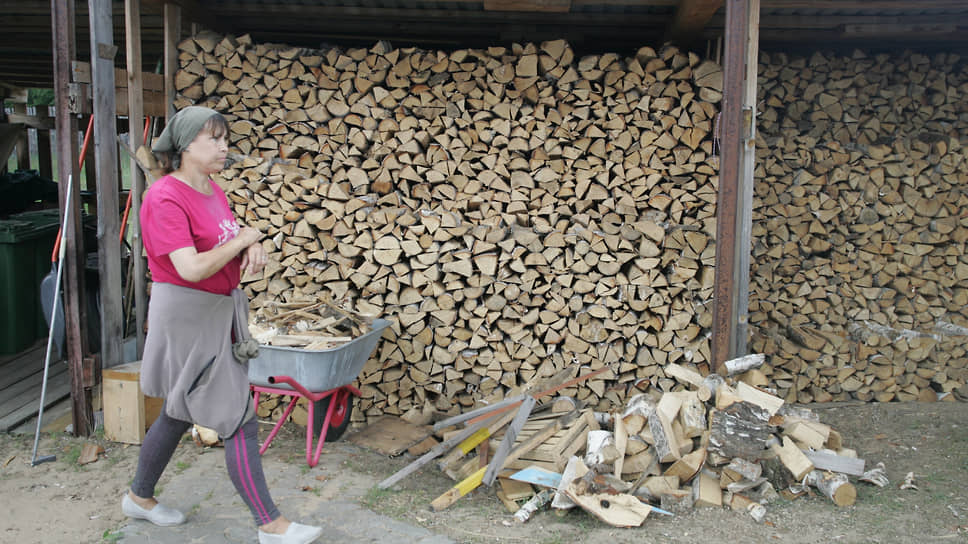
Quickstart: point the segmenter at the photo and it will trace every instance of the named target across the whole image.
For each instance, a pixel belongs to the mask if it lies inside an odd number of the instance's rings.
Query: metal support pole
[[[724,74],[724,90],[721,127],[722,155],[721,160],[717,212],[717,243],[711,356],[713,361],[713,370],[719,372],[724,362],[746,351],[746,324],[748,304],[749,259],[752,205],[752,169],[746,172],[746,148],[753,145],[751,128],[754,121],[752,110],[744,108],[747,86],[749,47],[756,48],[756,43],[751,43],[750,26],[751,0],[726,0],[726,15]],[[752,89],[755,96],[755,60],[754,56]]]

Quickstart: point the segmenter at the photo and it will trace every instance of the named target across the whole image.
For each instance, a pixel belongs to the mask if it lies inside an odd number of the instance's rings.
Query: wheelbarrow
[[[376,318],[368,332],[341,346],[323,350],[313,350],[276,346],[260,346],[258,357],[249,360],[248,376],[256,407],[261,393],[282,395],[290,398],[286,409],[260,448],[260,455],[265,452],[291,413],[300,397],[309,400],[306,436],[306,461],[311,468],[317,464],[325,441],[337,441],[349,426],[353,404],[353,396],[360,397],[362,392],[350,384],[356,379],[390,321]],[[314,448],[313,442],[316,434],[320,437]]]

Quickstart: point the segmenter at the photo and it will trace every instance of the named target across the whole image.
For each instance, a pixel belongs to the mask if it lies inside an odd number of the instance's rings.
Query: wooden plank
[[[174,106],[175,91],[174,84],[175,74],[179,67],[177,46],[181,39],[181,6],[172,2],[166,2],[163,9],[164,29],[164,71],[166,114],[166,124],[175,113]]]
[[[0,414],[11,412],[18,408],[28,401],[39,399],[43,378],[43,372],[41,368],[41,371],[32,374],[4,389],[0,393]],[[63,365],[57,365],[51,367],[48,378],[50,379],[63,373],[68,369]]]
[[[816,468],[810,460],[793,442],[789,437],[783,436],[782,445],[774,444],[770,447],[777,455],[782,463],[790,472],[796,481],[802,481],[804,476]]]
[[[71,112],[79,114],[92,114],[92,85],[84,83],[79,83],[73,85],[74,93],[74,102]],[[142,96],[143,113],[155,117],[162,117],[167,109],[163,92],[145,91]],[[115,89],[116,94],[115,113],[119,116],[129,116],[129,97],[127,89],[122,86]]]
[[[114,80],[114,65],[117,49],[114,44],[112,20],[112,3],[108,0],[89,0],[89,9],[91,36],[92,77],[94,128],[94,143],[97,189],[98,237],[103,241],[119,239],[120,228],[118,184],[118,150],[115,140],[117,132],[116,119],[116,100]],[[117,244],[99,243],[98,250],[99,292],[101,341],[99,362],[102,368],[109,368],[123,363],[122,295],[121,290],[120,249]]]
[[[439,511],[446,508],[454,503],[460,498],[479,486],[485,474],[487,467],[481,467],[481,468],[446,492],[432,501],[430,506],[433,511]]]
[[[35,358],[43,361],[46,351],[46,338],[38,340],[31,346],[19,352],[10,354],[0,355],[0,374],[4,373],[6,365],[12,365],[26,358]]]
[[[743,400],[756,405],[766,410],[772,416],[783,406],[784,400],[761,390],[743,382],[738,382],[735,389],[738,396]]]
[[[39,392],[35,392],[32,398],[38,401],[28,403],[10,413],[0,417],[0,432],[7,432],[38,413],[39,404]],[[70,377],[68,373],[63,373],[48,381],[47,394],[45,398],[45,409],[71,394]]]
[[[114,75],[115,87],[127,90],[131,87],[132,81],[128,74],[140,74],[143,84],[143,91],[150,92],[164,93],[165,87],[164,75],[154,73],[137,71],[133,70],[129,63],[128,69],[115,68]],[[73,83],[92,83],[91,67],[90,63],[81,61],[75,61],[71,63],[71,74]],[[140,29],[139,27],[137,40],[139,44],[137,49],[140,49]],[[133,29],[127,29],[130,36]],[[130,40],[134,41],[134,36],[131,36]],[[140,53],[138,57],[140,60]]]
[[[524,500],[529,498],[534,494],[534,490],[530,484],[524,481],[515,480],[513,477],[502,477],[498,479],[502,490],[506,498],[513,501]]]
[[[482,407],[445,419],[434,424],[433,429],[436,432],[448,427],[454,425],[470,420],[474,418],[511,405],[515,405],[526,398],[528,395],[519,395],[514,397],[508,398],[492,405]]]
[[[48,116],[46,117],[42,117],[38,115],[31,115],[24,113],[11,113],[7,115],[7,122],[14,124],[22,124],[27,127],[42,130],[49,130],[54,128],[54,119]],[[39,106],[38,109],[44,108],[43,106]]]
[[[482,428],[493,422],[492,420],[484,420],[469,426],[437,445],[425,454],[396,473],[377,484],[379,488],[384,489],[388,488],[419,469],[434,459],[455,446]],[[499,418],[504,416],[493,416]]]
[[[438,465],[441,470],[445,470],[457,461],[472,451],[479,445],[498,433],[517,415],[513,412],[507,412],[502,415],[498,414],[492,418],[491,423],[485,427],[481,428],[462,441],[449,453],[441,458]]]
[[[43,373],[45,351],[32,350],[21,354],[16,358],[5,364],[0,365],[0,395],[2,395],[3,390],[35,373]]]
[[[484,0],[483,5],[485,11],[514,11],[535,12],[558,13],[566,13],[570,11],[571,5],[571,0]]]
[[[59,205],[63,215],[69,212],[70,218],[62,235],[65,253],[63,292],[65,321],[66,349],[71,375],[72,425],[75,433],[85,434],[93,429],[93,409],[84,388],[84,359],[86,351],[86,303],[84,279],[84,269],[86,261],[82,240],[79,163],[77,116],[70,114],[70,62],[76,57],[75,31],[75,11],[73,2],[54,2],[51,9],[51,18],[53,42],[53,68],[56,111],[55,117],[58,164]]]
[[[50,117],[49,106],[44,105],[35,107],[35,117],[38,127],[37,138],[38,169],[41,176],[47,179],[53,179],[53,166],[51,146],[51,135],[50,130],[54,129],[54,119]]]
[[[21,123],[4,123],[0,125],[0,157],[4,166],[8,161],[10,156],[17,147],[21,134],[26,130],[25,125]]]
[[[518,432],[527,420],[536,403],[535,397],[527,397],[522,403],[515,417],[505,432],[503,440],[494,455],[483,478],[483,483],[488,486],[492,485],[497,475],[497,473],[502,467],[515,442]]]
[[[666,40],[684,44],[690,43],[701,36],[704,27],[723,4],[723,0],[682,0],[677,4],[675,15],[666,34]]]
[[[154,93],[163,100],[164,78],[161,74],[146,74],[141,71],[142,50],[141,45],[141,0],[125,0],[125,27],[127,74],[127,92],[129,127],[129,141],[133,149],[145,144],[143,127],[145,111],[144,90],[151,88],[158,92]],[[140,215],[142,196],[146,188],[145,174],[141,171],[137,158],[133,154],[130,158],[131,188],[131,244],[132,274],[128,281],[133,283],[135,322],[135,358],[141,359],[144,347],[147,302],[146,279],[146,262],[143,256]],[[157,118],[164,113],[160,111],[150,113]],[[126,225],[121,225],[121,230],[125,229]]]
[[[357,445],[371,449],[392,457],[399,455],[427,437],[430,430],[428,426],[412,424],[396,416],[385,415],[380,417],[359,431],[347,437],[347,441]]]
[[[25,129],[18,134],[17,147],[17,164],[19,169],[29,170],[31,168],[30,159],[30,153],[28,139],[28,131]],[[13,103],[13,109],[14,113],[22,116],[26,116],[26,104],[20,103]]]
[[[615,446],[618,451],[619,456],[614,465],[614,476],[621,479],[628,441],[628,433],[620,414],[615,414],[614,421]]]
[[[854,476],[864,476],[865,460],[856,458],[848,457],[820,451],[801,450],[806,457],[811,461],[816,469],[842,473]]]

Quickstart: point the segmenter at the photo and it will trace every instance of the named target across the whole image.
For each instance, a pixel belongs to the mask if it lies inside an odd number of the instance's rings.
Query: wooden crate
[[[140,376],[141,360],[103,370],[102,375],[103,380],[102,389],[105,437],[114,441],[132,444],[142,444],[146,430],[159,415],[163,404],[163,399],[144,396],[140,386]]]
[[[564,469],[568,459],[578,451],[584,448],[589,430],[599,430],[598,425],[591,410],[586,410],[566,427],[559,431],[545,442],[505,467],[515,469],[522,469],[534,466],[556,472],[561,473]],[[545,425],[547,421],[528,421],[516,438],[516,444],[520,444]]]

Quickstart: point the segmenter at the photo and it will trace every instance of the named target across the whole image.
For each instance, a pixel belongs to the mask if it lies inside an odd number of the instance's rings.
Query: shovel
[[[53,317],[55,309],[64,317],[63,304],[58,294],[60,280],[57,276],[59,268],[58,255],[62,261],[64,251],[60,251],[62,234],[66,225],[66,221],[57,234],[51,258],[52,265],[50,272],[42,279],[40,287],[41,306],[53,340],[53,346],[57,349],[58,359],[62,355],[65,335],[64,319],[59,323],[53,323]],[[86,130],[79,161],[79,168],[83,167],[93,131],[93,116],[91,116]],[[68,200],[71,192],[68,192]]]
[[[46,396],[47,385],[54,333],[57,323],[58,309],[62,310],[60,313],[63,317],[63,310],[60,306],[59,290],[62,278],[64,254],[64,246],[57,243],[58,258],[52,301],[56,301],[57,305],[51,304],[50,327],[47,344],[40,401],[31,462],[31,467],[42,463],[55,460],[57,456],[51,455],[37,457],[37,452]],[[73,179],[69,174],[65,204],[65,209],[61,232],[66,229],[70,216]],[[61,325],[61,335],[63,338],[63,325]]]

